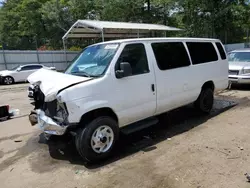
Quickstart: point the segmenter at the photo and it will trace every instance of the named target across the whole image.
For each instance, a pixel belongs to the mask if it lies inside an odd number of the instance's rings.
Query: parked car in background
[[[0,71],[0,83],[8,85],[18,82],[23,82],[27,81],[28,76],[38,70],[42,68],[52,70],[56,70],[56,68],[54,67],[48,67],[41,64],[30,64],[26,65],[22,65],[14,68],[10,70],[8,70]]]
[[[230,83],[243,84],[250,84],[250,49],[241,49],[239,50],[235,50],[228,53],[229,69],[229,81]]]
[[[158,115],[176,108],[192,103],[201,113],[209,113],[213,106],[215,92],[226,88],[228,84],[228,62],[224,48],[220,41],[215,39],[171,38],[151,38],[147,39],[132,39],[111,41],[92,45],[85,48],[67,69],[65,74],[53,71],[42,69],[29,76],[28,81],[37,88],[34,94],[35,108],[28,117],[32,125],[37,123],[46,135],[62,135],[69,133],[75,136],[75,142],[77,150],[84,160],[91,161],[97,161],[109,156],[119,136],[120,131],[128,133],[158,123]]]

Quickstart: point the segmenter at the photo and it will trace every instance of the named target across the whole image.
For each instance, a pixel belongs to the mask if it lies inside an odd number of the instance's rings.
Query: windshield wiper
[[[74,74],[86,77],[95,77],[85,72],[74,71],[69,73]]]

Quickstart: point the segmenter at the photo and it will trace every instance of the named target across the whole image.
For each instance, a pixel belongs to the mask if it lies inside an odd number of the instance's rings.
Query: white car
[[[43,65],[39,64],[29,64],[27,65],[23,65],[16,67],[11,70],[8,70],[0,71],[0,83],[8,85],[18,82],[23,82],[27,81],[28,76],[38,70],[42,68],[46,69],[55,70],[56,70],[55,67],[47,67]]]
[[[36,72],[29,76],[28,81],[32,84],[37,84],[35,96],[35,108],[28,117],[33,126],[36,122],[47,135],[62,135],[70,132],[75,138],[76,148],[84,160],[95,161],[108,157],[119,136],[120,131],[128,133],[158,123],[158,115],[191,103],[202,113],[209,113],[213,107],[214,97],[214,92],[228,88],[228,62],[224,47],[218,39],[173,38],[151,38],[141,39],[131,39],[111,41],[95,44],[85,48],[67,69],[65,74],[43,69]]]

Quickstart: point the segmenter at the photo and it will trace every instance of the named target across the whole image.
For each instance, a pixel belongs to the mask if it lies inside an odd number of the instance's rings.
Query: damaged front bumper
[[[29,116],[30,123],[33,125],[38,124],[38,125],[42,131],[43,130],[46,133],[52,135],[64,135],[68,127],[67,125],[62,126],[60,125],[55,121],[51,118],[45,115],[44,111],[40,110],[38,110],[31,112],[31,114]]]

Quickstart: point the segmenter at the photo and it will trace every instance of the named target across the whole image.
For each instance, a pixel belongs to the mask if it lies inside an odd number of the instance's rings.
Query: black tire
[[[7,76],[3,78],[3,84],[8,85],[14,84],[14,78],[10,76]]]
[[[102,160],[106,158],[110,155],[115,144],[119,137],[119,128],[117,122],[110,117],[104,116],[103,117],[99,117],[90,122],[85,128],[79,128],[76,134],[75,141],[76,148],[81,157],[85,160],[89,162],[94,162]],[[108,150],[102,153],[99,153],[95,152],[91,145],[91,139],[96,129],[104,125],[105,125],[111,128],[114,136],[112,144]]]
[[[205,114],[209,114],[211,111],[213,107],[214,99],[214,93],[212,89],[210,88],[203,88],[198,98],[195,103],[195,106],[197,110],[200,110],[198,111]]]

